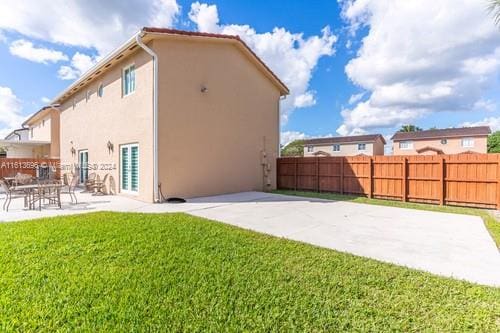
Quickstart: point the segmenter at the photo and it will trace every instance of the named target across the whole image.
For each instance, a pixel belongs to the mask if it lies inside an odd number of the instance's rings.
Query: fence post
[[[407,201],[407,195],[408,197],[407,190],[408,192],[407,185],[407,158],[405,157],[403,158],[402,169],[402,201],[405,202]]]
[[[368,198],[372,198],[373,196],[373,160],[370,156],[369,161],[369,181],[368,194]]]
[[[496,194],[497,204],[497,210],[500,210],[500,155],[497,155],[497,190]]]
[[[444,157],[441,157],[440,162],[440,187],[439,185],[440,191],[440,205],[444,205],[445,194],[444,185],[445,168]]]
[[[320,157],[317,157],[316,160],[316,169],[317,185],[317,192],[320,192],[320,177],[319,170],[320,172],[319,162]]]
[[[294,158],[295,164],[294,169],[295,167],[294,176],[294,190],[297,191],[298,175],[298,158],[296,157]]]
[[[340,157],[340,194],[343,194],[344,192],[344,158],[342,157]]]

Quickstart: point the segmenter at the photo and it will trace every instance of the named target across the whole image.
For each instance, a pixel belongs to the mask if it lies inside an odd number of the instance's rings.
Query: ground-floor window
[[[139,148],[138,144],[129,144],[120,146],[120,187],[122,192],[127,193],[137,193],[139,190]]]

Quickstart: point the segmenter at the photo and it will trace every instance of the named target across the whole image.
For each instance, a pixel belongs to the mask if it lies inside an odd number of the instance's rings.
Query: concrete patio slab
[[[26,211],[22,209],[22,201],[16,202],[10,213],[1,212],[0,221],[12,221],[51,216],[99,211],[142,212],[151,213],[184,212],[197,216],[215,220],[243,228],[307,243],[426,271],[440,275],[493,286],[500,286],[500,254],[480,217],[377,206],[347,202],[337,202],[256,192],[248,192],[219,196],[193,199],[183,204],[148,204],[120,196],[93,197],[88,194],[79,194],[81,204],[73,205],[66,203],[63,210],[55,209],[45,209],[40,212]]]

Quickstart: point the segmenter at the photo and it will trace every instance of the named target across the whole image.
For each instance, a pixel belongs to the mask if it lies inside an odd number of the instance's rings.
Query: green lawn
[[[183,214],[158,215],[113,213],[94,213],[85,215],[47,219],[28,222],[0,224],[0,331],[119,331],[123,332],[142,331],[263,331],[375,331],[434,332],[463,331],[500,332],[500,288],[489,288],[445,278],[380,262],[252,232]]]
[[[498,247],[500,248],[500,222],[490,215],[487,210],[481,209],[461,207],[451,206],[443,206],[428,204],[424,204],[378,199],[371,199],[364,197],[338,194],[334,193],[322,193],[303,191],[299,191],[277,190],[272,193],[313,198],[318,198],[337,201],[350,201],[358,203],[404,208],[450,213],[470,215],[478,216],[482,218],[493,239],[494,239]]]

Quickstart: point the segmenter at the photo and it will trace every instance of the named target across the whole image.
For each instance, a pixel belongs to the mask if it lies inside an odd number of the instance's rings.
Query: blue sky
[[[16,122],[34,112],[67,86],[84,70],[141,26],[158,25],[184,29],[239,34],[292,89],[292,96],[284,103],[283,137],[288,139],[342,134],[379,133],[389,136],[402,124],[413,123],[423,128],[486,124],[500,130],[499,92],[500,62],[500,33],[478,0],[464,0],[458,3],[451,0],[396,1],[392,0],[342,1],[254,1],[221,0],[202,2],[166,0],[131,0],[129,9],[118,0],[103,4],[96,1],[63,0],[22,2],[6,0],[0,4],[0,116],[0,135],[15,126]],[[75,22],[56,18],[63,2],[71,9],[65,14]],[[103,29],[114,30],[104,36],[98,33]]]

